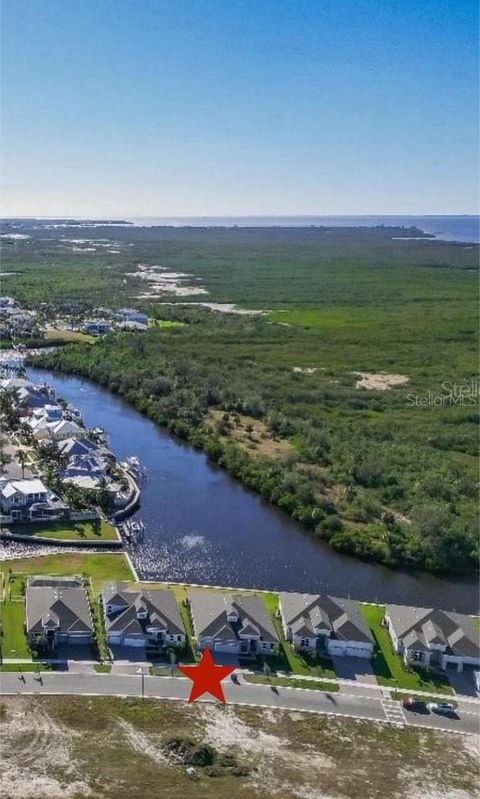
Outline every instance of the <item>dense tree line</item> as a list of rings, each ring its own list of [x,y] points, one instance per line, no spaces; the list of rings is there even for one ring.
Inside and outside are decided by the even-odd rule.
[[[357,391],[354,376],[345,373],[305,375],[295,373],[283,358],[268,357],[281,342],[284,352],[295,348],[298,353],[311,342],[309,331],[292,330],[258,320],[205,317],[186,310],[190,323],[185,329],[110,336],[92,347],[73,344],[40,357],[43,366],[89,377],[119,395],[158,424],[205,451],[209,457],[338,550],[395,567],[419,568],[441,572],[474,570],[478,565],[475,458],[475,414],[464,408],[450,408],[426,415],[417,410],[405,411],[405,387],[383,393]],[[272,440],[289,441],[289,452],[271,457],[259,454],[232,437],[230,428],[239,416],[263,421]],[[224,412],[220,422],[212,423],[212,410]]]

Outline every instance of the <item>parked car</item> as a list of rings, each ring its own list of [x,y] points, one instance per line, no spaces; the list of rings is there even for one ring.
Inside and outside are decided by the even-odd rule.
[[[427,713],[428,709],[426,703],[423,701],[414,697],[408,697],[403,700],[403,707],[408,710],[412,712],[419,713]]]
[[[450,703],[430,703],[426,706],[430,711],[441,715],[457,717],[457,714],[454,705]]]

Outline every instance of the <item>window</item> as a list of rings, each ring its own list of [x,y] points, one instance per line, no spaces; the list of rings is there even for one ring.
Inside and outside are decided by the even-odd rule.
[[[424,657],[424,653],[420,651],[414,651],[413,654],[413,660],[419,662],[423,661]]]
[[[177,636],[177,641],[180,642],[182,641],[182,636],[180,635]]]

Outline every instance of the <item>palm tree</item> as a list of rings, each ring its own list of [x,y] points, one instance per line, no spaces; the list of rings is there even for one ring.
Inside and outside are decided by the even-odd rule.
[[[22,479],[24,479],[25,466],[27,465],[28,460],[28,456],[25,450],[19,450],[18,449],[17,454],[18,461],[21,467],[22,473]]]

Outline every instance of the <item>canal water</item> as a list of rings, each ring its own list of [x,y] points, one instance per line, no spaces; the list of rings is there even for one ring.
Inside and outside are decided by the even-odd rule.
[[[397,572],[336,553],[325,544],[315,539],[298,524],[245,488],[217,466],[210,464],[205,455],[164,432],[116,396],[87,381],[29,368],[29,378],[36,382],[46,381],[55,387],[57,394],[81,409],[88,427],[101,426],[107,431],[111,448],[120,460],[135,454],[147,470],[147,477],[142,486],[141,506],[136,515],[145,525],[144,543],[129,553],[141,578],[219,585],[333,594],[363,600],[438,607],[459,612],[477,612],[479,602],[476,580],[455,580]]]

